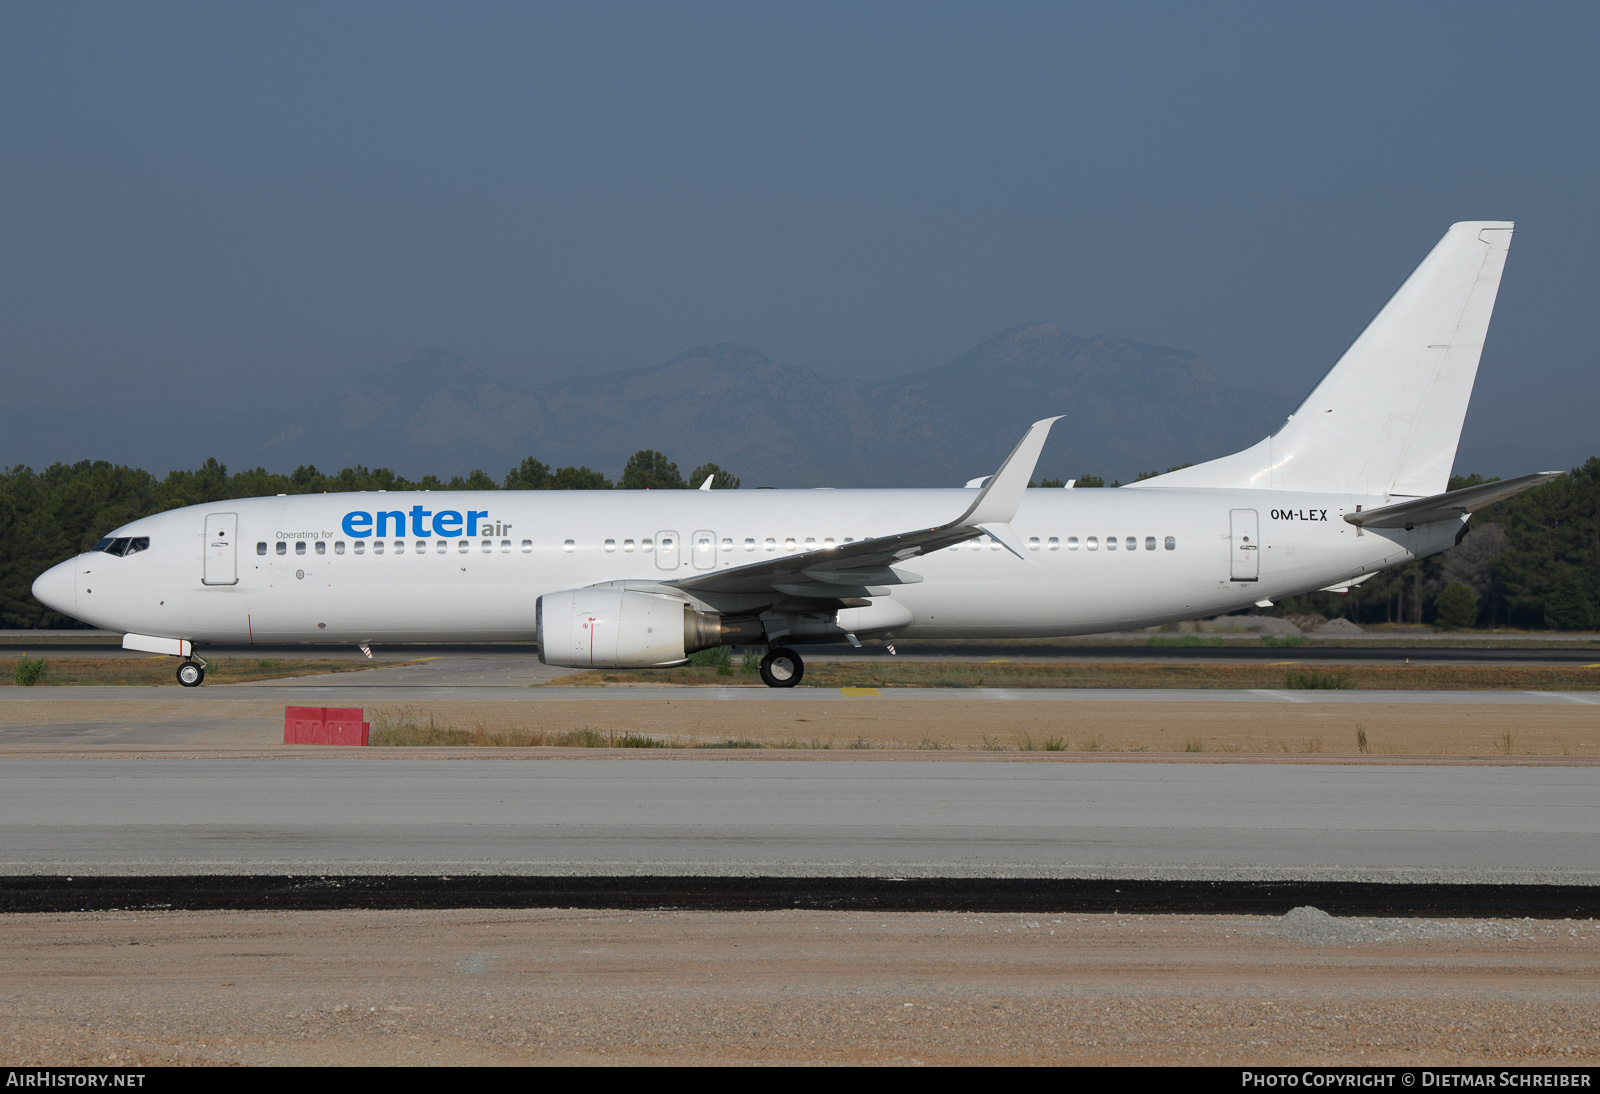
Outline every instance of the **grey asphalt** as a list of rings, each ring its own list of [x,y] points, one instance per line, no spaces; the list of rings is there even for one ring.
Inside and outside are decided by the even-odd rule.
[[[1176,703],[1183,704],[1227,702],[1290,704],[1579,705],[1600,706],[1600,691],[1281,690],[1277,689],[1100,689],[886,688],[880,689],[638,686],[592,687],[421,684],[367,682],[367,678],[392,669],[357,675],[306,678],[312,682],[275,681],[270,683],[204,687],[196,689],[96,686],[0,688],[0,703],[19,704],[41,701],[279,701],[299,705],[345,705],[370,702],[404,702],[440,700],[544,702],[557,701],[602,702],[652,700],[683,702],[756,701],[778,703],[801,701],[923,701],[954,699],[1005,702],[1019,701]]]
[[[0,875],[363,874],[641,876],[1063,877],[1600,884],[1600,768],[901,760],[840,763],[784,759],[528,758],[85,759],[10,759],[0,769]]]

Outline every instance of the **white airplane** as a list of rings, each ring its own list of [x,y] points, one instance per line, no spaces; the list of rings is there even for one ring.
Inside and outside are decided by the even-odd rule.
[[[1445,493],[1513,229],[1510,222],[1456,223],[1279,431],[1245,451],[1116,489],[1028,489],[1028,483],[1054,418],[1036,423],[993,475],[958,489],[883,490],[378,492],[256,498],[184,508],[133,521],[36,579],[33,595],[58,612],[125,634],[125,648],[177,656],[179,682],[194,687],[204,679],[203,644],[534,640],[546,665],[620,668],[680,665],[691,652],[727,644],[767,645],[760,675],[770,687],[794,686],[805,671],[796,645],[868,638],[1047,638],[1141,627],[1223,613],[1310,591],[1348,589],[1383,569],[1447,549],[1460,540],[1471,512],[1551,478],[1548,472]]]

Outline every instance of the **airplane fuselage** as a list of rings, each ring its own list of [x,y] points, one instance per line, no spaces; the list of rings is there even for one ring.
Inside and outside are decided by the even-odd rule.
[[[210,643],[373,643],[411,641],[534,640],[536,599],[548,593],[610,582],[664,582],[940,524],[966,508],[975,490],[845,490],[378,492],[243,499],[175,510],[130,522],[107,539],[148,539],[148,548],[119,556],[100,549],[70,559],[40,578],[41,600],[102,629]],[[1390,499],[1258,489],[1029,489],[1010,525],[1025,547],[1025,560],[986,536],[894,564],[907,580],[885,592],[910,617],[884,636],[928,638],[1043,638],[1139,627],[1212,615],[1335,585],[1451,546],[1461,523],[1452,521],[1405,529],[1359,529],[1341,519],[1358,508],[1378,508]]]

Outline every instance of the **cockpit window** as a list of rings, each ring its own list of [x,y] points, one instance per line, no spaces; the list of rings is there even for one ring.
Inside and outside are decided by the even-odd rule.
[[[113,543],[113,539],[109,537],[100,540],[89,550],[93,552],[104,552]]]
[[[124,552],[126,556],[149,549],[150,537],[136,537],[130,539]]]
[[[114,539],[105,549],[106,553],[117,556],[123,555],[130,541],[129,537]]]

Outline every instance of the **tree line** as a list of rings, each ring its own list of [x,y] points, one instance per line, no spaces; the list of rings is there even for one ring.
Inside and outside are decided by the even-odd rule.
[[[697,487],[710,476],[715,488],[738,488],[739,478],[708,462],[685,476],[660,451],[640,450],[630,458],[617,482],[587,467],[552,468],[530,456],[498,480],[480,470],[445,480],[429,474],[413,482],[388,469],[354,466],[329,475],[308,464],[284,475],[259,468],[231,473],[213,458],[194,471],[174,471],[162,479],[146,471],[102,461],[55,464],[38,473],[21,465],[0,471],[0,628],[70,627],[78,624],[33,601],[30,584],[41,571],[92,546],[105,532],[140,517],[186,506],[259,496],[386,490],[613,489],[683,489]],[[1278,602],[1273,613],[1342,616],[1358,623],[1442,623],[1446,625],[1592,631],[1600,624],[1600,456],[1546,484],[1478,512],[1455,550],[1385,571],[1346,594],[1315,593]],[[1451,490],[1490,480],[1475,475],[1451,479]],[[1085,475],[1076,487],[1105,487],[1104,481]],[[1046,480],[1038,486],[1063,486],[1062,480]]]

